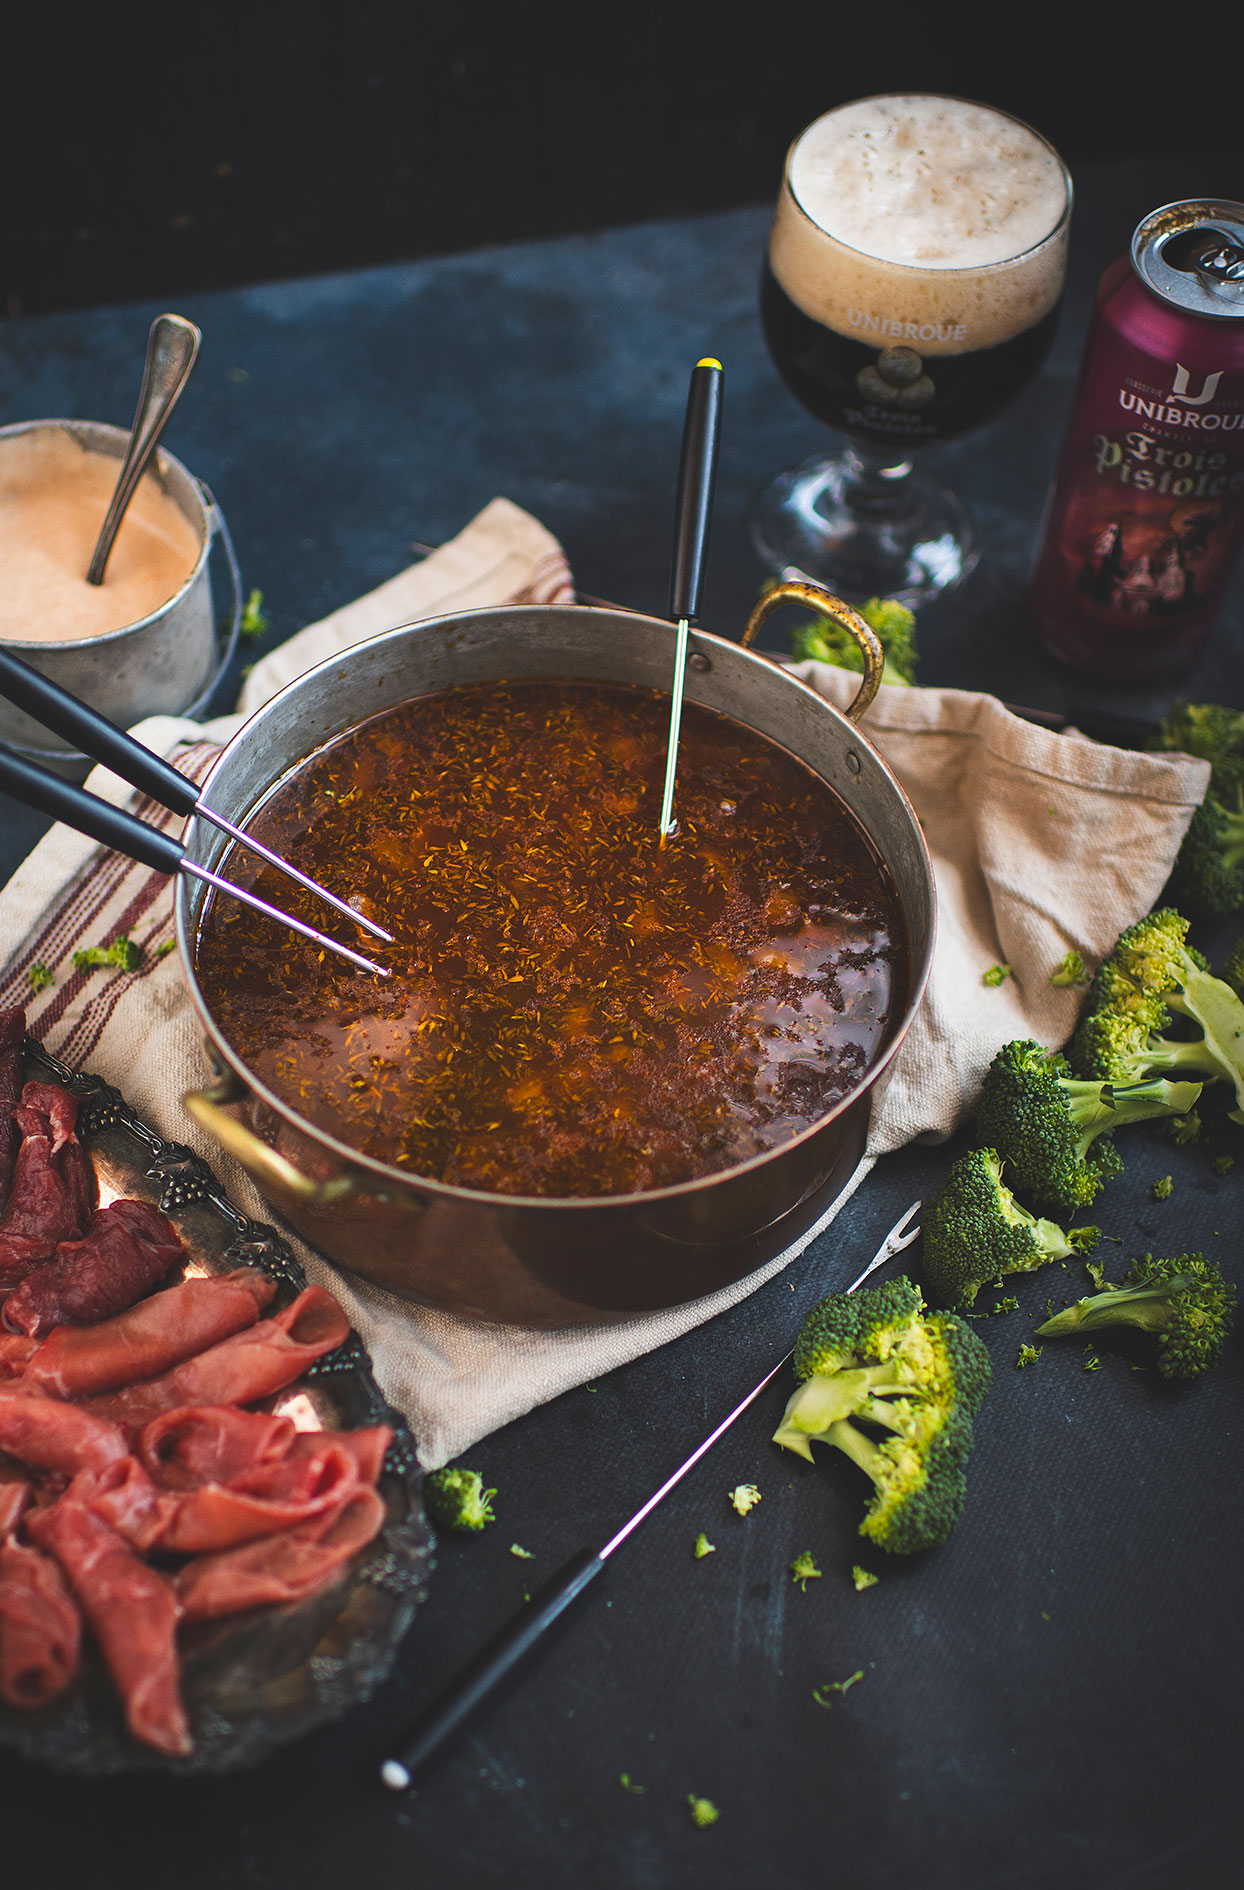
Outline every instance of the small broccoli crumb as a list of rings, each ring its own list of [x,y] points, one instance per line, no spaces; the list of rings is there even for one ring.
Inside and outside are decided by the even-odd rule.
[[[1083,1362],[1082,1369],[1086,1372],[1093,1372],[1101,1369],[1101,1362],[1098,1356],[1089,1351]]]
[[[738,1515],[744,1516],[762,1500],[762,1494],[755,1484],[739,1484],[729,1494],[729,1500]]]
[[[1068,1242],[1073,1252],[1084,1254],[1092,1250],[1103,1238],[1100,1226],[1091,1224],[1078,1228],[1069,1229],[1067,1236]]]
[[[718,1821],[720,1814],[718,1808],[711,1800],[690,1793],[686,1796],[692,1822],[699,1828],[705,1828]]]
[[[495,1489],[484,1491],[479,1473],[461,1468],[446,1468],[435,1472],[426,1479],[425,1490],[429,1509],[435,1521],[454,1531],[471,1532],[482,1530],[486,1524],[495,1520],[490,1500],[497,1494]]]
[[[863,1671],[860,1670],[845,1680],[841,1681],[823,1683],[821,1687],[814,1689],[812,1697],[817,1704],[828,1709],[832,1704],[832,1700],[822,1696],[836,1694],[843,1695],[855,1684],[863,1678]]]
[[[156,960],[160,960],[166,957],[176,949],[176,942],[173,938],[162,942],[155,950],[153,955]]]
[[[1203,1126],[1202,1119],[1198,1111],[1194,1109],[1181,1116],[1174,1116],[1167,1119],[1166,1126],[1167,1133],[1176,1144],[1182,1146],[1191,1145],[1200,1139]]]
[[[1150,1190],[1153,1200],[1158,1201],[1169,1199],[1173,1191],[1173,1179],[1169,1174],[1154,1181]]]
[[[1007,1295],[993,1306],[992,1312],[996,1314],[1003,1314],[1012,1312],[1018,1309],[1019,1301],[1015,1295]]]
[[[510,1545],[509,1553],[513,1556],[520,1559],[533,1559],[533,1552],[528,1551],[516,1543]]]
[[[1108,1290],[1108,1283],[1105,1279],[1104,1262],[1098,1264],[1086,1259],[1085,1268],[1087,1273],[1099,1292]],[[1048,1314],[1053,1317],[1053,1305],[1052,1300],[1047,1299],[1046,1305]]]
[[[692,1551],[694,1559],[700,1559],[716,1551],[715,1546],[708,1539],[705,1533],[701,1532],[696,1539]]]
[[[1035,1347],[1029,1343],[1024,1343],[1020,1348],[1015,1363],[1017,1368],[1024,1368],[1036,1362],[1042,1354],[1043,1347]]]
[[[31,991],[36,994],[50,987],[54,982],[54,973],[41,961],[37,961],[28,969],[28,980]]]
[[[880,1577],[858,1564],[853,1566],[851,1573],[854,1585],[857,1591],[861,1592],[878,1583]]]
[[[239,620],[239,634],[245,638],[255,638],[261,636],[269,627],[269,619],[263,610],[263,592],[255,587],[250,592]]]
[[[633,1795],[643,1795],[645,1788],[640,1785],[633,1783],[628,1773],[621,1773],[618,1781],[623,1790]]]
[[[105,947],[92,947],[74,952],[72,962],[75,970],[85,970],[102,967],[115,966],[127,971],[133,971],[141,964],[143,957],[143,948],[124,935]]]
[[[1216,1174],[1223,1176],[1234,1166],[1236,1158],[1230,1154],[1225,1154],[1214,1158],[1213,1167]]]
[[[1086,985],[1090,982],[1083,957],[1077,950],[1070,950],[1050,977],[1049,982],[1054,987],[1073,987]]]
[[[987,987],[997,987],[1004,983],[1012,974],[1011,966],[1004,964],[994,964],[982,974],[981,983]]]
[[[816,1564],[811,1552],[804,1551],[789,1564],[793,1581],[798,1584],[805,1593],[808,1580],[822,1577],[823,1573]]]

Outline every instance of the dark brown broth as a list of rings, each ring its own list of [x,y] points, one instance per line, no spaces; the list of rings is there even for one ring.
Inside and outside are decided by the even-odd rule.
[[[258,836],[395,933],[393,947],[366,946],[394,970],[383,983],[225,898],[209,902],[198,939],[197,970],[204,995],[227,1040],[262,1080],[306,1119],[353,1147],[416,1175],[504,1194],[593,1197],[663,1187],[722,1169],[792,1138],[854,1089],[881,1049],[905,991],[905,948],[897,891],[862,830],[838,796],[786,751],[735,722],[690,703],[684,709],[676,797],[677,832],[661,848],[657,832],[670,698],[624,686],[540,681],[463,686],[393,708],[326,746],[279,786],[250,824]],[[356,945],[361,935],[286,880],[235,850],[228,869],[278,903]]]

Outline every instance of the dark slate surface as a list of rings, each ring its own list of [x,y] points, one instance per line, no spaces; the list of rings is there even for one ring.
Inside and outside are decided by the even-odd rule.
[[[159,1876],[190,1890],[425,1884],[657,1890],[709,1880],[730,1890],[798,1890],[821,1880],[953,1890],[1174,1890],[1211,1871],[1238,1881],[1233,1813],[1240,1768],[1233,1702],[1244,1650],[1236,1568],[1243,1537],[1236,1494],[1244,1389],[1239,1339],[1209,1383],[1174,1391],[1146,1370],[1144,1342],[1101,1338],[1101,1370],[1085,1374],[1078,1344],[1055,1345],[1026,1373],[1011,1364],[1045,1305],[1080,1290],[1079,1268],[1025,1282],[1019,1312],[979,1322],[997,1365],[962,1525],[947,1548],[906,1564],[866,1550],[856,1535],[860,1479],[846,1464],[809,1468],[768,1444],[786,1389],[774,1387],[629,1544],[541,1660],[413,1797],[383,1794],[373,1770],[404,1726],[535,1584],[581,1545],[599,1543],[788,1345],[801,1310],[852,1275],[905,1205],[935,1187],[954,1150],[917,1148],[887,1160],[792,1274],[687,1338],[513,1424],[468,1455],[500,1493],[498,1525],[482,1539],[444,1543],[431,1597],[379,1699],[251,1775],[213,1783],[67,1783],[3,1759],[7,1858],[15,1879],[122,1890]],[[743,524],[747,497],[773,470],[817,448],[820,432],[782,389],[763,352],[752,297],[767,215],[759,209],[315,281],[181,300],[206,333],[205,352],[169,443],[215,489],[236,534],[247,582],[265,589],[275,641],[392,573],[413,541],[438,542],[499,491],[536,511],[564,540],[582,590],[659,611],[667,580],[672,489],[688,367],[705,351],[727,363],[727,423],[705,623],[734,632],[760,580]],[[1232,174],[1204,159],[1083,168],[1065,325],[1046,373],[991,430],[938,456],[973,508],[986,556],[964,592],[923,618],[924,679],[992,689],[1010,700],[1065,710],[1159,711],[1172,692],[1115,693],[1054,667],[1024,633],[1023,584],[1097,273],[1145,210],[1195,190],[1239,191]],[[152,305],[12,322],[0,330],[0,412],[5,420],[74,413],[127,422]],[[1133,1252],[1204,1246],[1240,1276],[1240,1183],[1146,1126],[1127,1138],[1128,1170],[1100,1203],[1112,1272]],[[1226,624],[1182,692],[1242,703],[1238,584]],[[12,866],[41,826],[5,805],[1,865]],[[739,1479],[762,1485],[762,1507],[739,1521],[724,1496]],[[688,1791],[714,1798],[721,1822],[698,1832],[684,1808]],[[799,1593],[786,1564],[811,1548],[825,1576]],[[811,1689],[860,1669],[865,1677],[826,1711]],[[857,1559],[879,1570],[880,1586],[857,1595],[848,1572]],[[1175,1196],[1155,1205],[1148,1185],[1170,1170]],[[718,1552],[697,1563],[689,1551],[703,1528]],[[1231,927],[1201,939],[1221,951]]]

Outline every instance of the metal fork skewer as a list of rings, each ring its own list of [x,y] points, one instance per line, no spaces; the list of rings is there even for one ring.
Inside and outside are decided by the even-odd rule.
[[[466,1719],[478,1709],[604,1567],[607,1560],[757,1398],[793,1356],[793,1349],[778,1362],[598,1551],[581,1550],[534,1597],[521,1614],[490,1641],[468,1667],[432,1705],[399,1755],[385,1760],[379,1769],[382,1782],[393,1792],[408,1789],[418,1771],[430,1761]],[[922,1204],[917,1200],[899,1218],[866,1268],[846,1291],[853,1293],[874,1270],[918,1238],[920,1227],[909,1225]]]

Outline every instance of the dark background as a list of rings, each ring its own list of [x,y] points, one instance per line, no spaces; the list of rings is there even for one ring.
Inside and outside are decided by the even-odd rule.
[[[25,313],[0,325],[0,420],[66,413],[129,420],[148,321],[170,302],[204,326],[205,352],[168,443],[217,493],[273,625],[248,658],[407,563],[411,538],[439,543],[500,490],[558,532],[583,590],[662,610],[687,365],[707,350],[728,361],[727,413],[705,623],[735,635],[761,577],[743,523],[754,486],[825,438],[779,384],[757,330],[754,283],[764,238],[766,204],[789,136],[836,99],[895,86],[953,90],[1019,111],[1064,150],[1079,189],[1064,323],[1047,367],[991,430],[941,450],[937,463],[970,504],[986,554],[967,587],[922,615],[923,677],[1054,709],[1163,709],[1175,689],[1244,705],[1240,587],[1198,669],[1159,691],[1117,692],[1057,668],[1022,629],[1027,572],[1098,274],[1141,214],[1195,190],[1243,196],[1232,41],[1212,11],[1143,28],[1116,10],[839,12],[797,5],[736,18],[675,9],[585,14],[260,5],[161,17],[29,15],[8,46],[5,289]],[[639,1533],[545,1655],[408,1799],[382,1793],[373,1768],[524,1592],[583,1544],[599,1544],[788,1346],[800,1313],[852,1276],[904,1208],[936,1187],[967,1132],[946,1148],[914,1145],[886,1159],[802,1261],[727,1315],[494,1433],[466,1458],[500,1492],[498,1525],[481,1539],[443,1542],[430,1596],[376,1701],[236,1779],[73,1781],[3,1756],[4,1858],[13,1881],[63,1890],[333,1890],[365,1881],[381,1890],[806,1890],[812,1885],[934,1890],[1173,1890],[1240,1883],[1239,1794],[1241,1323],[1209,1383],[1165,1387],[1137,1339],[1103,1335],[1098,1373],[1070,1341],[1019,1373],[1012,1361],[1043,1315],[1086,1283],[1078,1266],[1018,1283],[1019,1311],[979,1323],[997,1368],[962,1525],[946,1549],[900,1564],[859,1542],[860,1480],[849,1466],[787,1462],[769,1443],[787,1388],[777,1383]],[[1202,1247],[1240,1278],[1244,1162],[1227,1176],[1145,1124],[1101,1207],[1111,1276],[1136,1252]],[[232,285],[460,250],[500,239],[515,245],[350,279],[231,294]],[[716,209],[728,214],[525,247],[517,240]],[[766,1501],[746,1522],[727,1510],[725,1490],[755,1477]],[[1,807],[4,871],[36,837]],[[692,1790],[721,1804],[719,1825],[694,1831],[683,1802]],[[806,1547],[826,1573],[800,1595],[787,1563]],[[826,1711],[811,1689],[859,1670],[865,1678]],[[848,1571],[859,1559],[883,1579],[857,1596]],[[1235,927],[1197,937],[1218,963]],[[689,1546],[704,1528],[718,1553],[697,1563]],[[1149,1185],[1170,1170],[1175,1195],[1155,1204]]]
[[[643,4],[584,8],[391,0],[224,0],[184,7],[27,8],[6,29],[4,244],[0,305],[12,314],[158,296],[463,250],[485,243],[590,229],[771,199],[789,139],[829,105],[866,93],[907,88],[977,97],[1027,118],[1073,162],[1240,146],[1227,71],[1239,23],[1219,1],[1162,23],[1116,5],[849,7],[800,0],[775,8]]]

